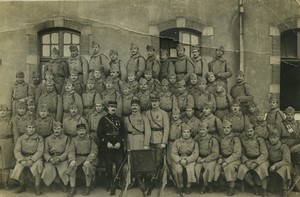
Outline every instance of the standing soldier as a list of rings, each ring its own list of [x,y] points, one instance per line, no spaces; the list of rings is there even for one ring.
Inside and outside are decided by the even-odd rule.
[[[192,60],[186,55],[185,54],[185,50],[184,45],[180,44],[178,44],[177,49],[177,53],[178,57],[175,63],[175,72],[177,76],[177,79],[178,81],[183,80],[187,83],[189,79],[191,73],[192,74],[194,71],[194,66]]]
[[[284,113],[280,110],[279,105],[279,100],[276,96],[272,95],[269,100],[269,104],[270,108],[269,112],[267,113],[266,120],[268,124],[276,126],[280,126],[282,121],[286,118],[285,117]]]
[[[146,48],[148,56],[147,60],[146,58],[145,70],[151,70],[153,75],[154,80],[159,78],[160,70],[160,64],[155,55],[155,48],[153,46],[147,45]]]
[[[127,71],[127,73],[135,73],[138,81],[144,74],[145,66],[145,58],[139,54],[139,48],[137,44],[132,43],[130,48],[131,56],[127,63],[126,69]]]
[[[15,141],[14,143],[14,134],[12,131],[12,123],[8,114],[8,108],[4,104],[0,104],[0,129],[1,127],[0,136],[0,163],[1,175],[3,176],[0,176],[2,178],[1,181],[4,186],[6,190],[10,189],[8,184],[10,169],[12,169],[15,165],[15,159],[13,153]]]
[[[169,83],[167,79],[162,79],[161,86],[162,84],[162,90],[159,94],[161,102],[160,103],[160,108],[165,111],[169,114],[169,117],[171,117],[172,108],[173,109],[178,106],[177,100],[175,95],[173,95],[169,89]]]
[[[187,108],[188,109],[190,109],[194,108],[195,104],[195,101],[193,96],[187,92],[186,88],[186,84],[184,80],[182,80],[178,82],[178,95],[176,95],[177,100],[179,109],[180,109],[181,113],[180,117],[182,118],[185,117]]]
[[[103,153],[104,158],[106,167],[107,179],[107,184],[108,182],[107,188],[111,188],[111,194],[115,194],[116,188],[112,185],[113,177],[113,161],[116,165],[116,169],[119,169],[122,163],[123,158],[124,154],[125,144],[125,135],[126,137],[124,123],[120,117],[116,115],[117,101],[108,101],[108,114],[100,119],[98,128],[97,132],[98,138],[100,142],[99,150]]]
[[[30,118],[31,119],[36,119],[37,115],[36,107],[35,102],[33,98],[29,98],[27,101],[27,111],[25,115],[25,116]]]
[[[215,167],[217,163],[217,159],[219,158],[219,144],[217,139],[208,133],[208,127],[207,123],[200,123],[199,128],[199,132],[195,137],[195,142],[198,143],[199,151],[199,155],[196,162],[195,168],[195,172],[197,180],[198,182],[200,178],[201,173],[203,178],[203,185],[201,189],[200,190],[200,194],[203,194],[211,190],[211,185],[209,184],[213,181],[214,177]],[[203,174],[202,175],[202,170],[203,170]]]
[[[213,136],[219,139],[222,137],[223,133],[223,125],[221,120],[212,113],[213,112],[215,107],[212,102],[206,102],[204,103],[203,114],[200,120],[201,120],[202,123],[206,123],[208,126],[208,133]]]
[[[102,75],[107,77],[109,74],[110,67],[109,65],[109,61],[108,57],[101,53],[100,50],[100,44],[93,41],[92,44],[92,49],[93,53],[90,58],[89,69],[88,67],[89,76],[92,76],[94,71],[97,69],[98,70],[100,70]]]
[[[52,134],[52,127],[54,119],[53,119],[51,115],[49,115],[48,107],[46,104],[42,104],[38,112],[39,116],[38,117],[35,121],[37,133],[43,137],[44,139]]]
[[[75,92],[73,83],[69,80],[65,83],[65,92],[62,97],[63,105],[63,118],[67,117],[69,112],[70,105],[74,103],[77,105],[79,113],[81,116],[83,113],[83,105],[81,96],[77,93]]]
[[[216,81],[215,86],[215,90],[216,90],[214,94],[216,103],[216,109],[214,114],[219,118],[222,120],[224,117],[225,116],[230,113],[231,106],[232,104],[232,100],[233,100],[231,96],[226,92],[224,88],[224,84],[220,81]]]
[[[159,94],[161,91],[161,84],[159,80],[154,78],[153,77],[152,70],[145,70],[144,75],[145,79],[147,80],[150,93],[157,94]]]
[[[160,78],[159,76],[160,82],[162,79],[166,79],[168,78],[168,74],[171,73],[175,73],[175,67],[173,63],[169,58],[169,52],[165,49],[161,49],[161,58],[160,65],[161,63],[160,74]]]
[[[207,65],[206,61],[204,61],[200,55],[200,47],[198,44],[197,46],[193,46],[192,49],[192,59],[194,66],[194,73],[199,77],[203,78],[205,75],[207,71],[208,70],[204,70],[207,69]],[[205,63],[205,67],[204,65]]]
[[[237,174],[238,179],[243,180],[253,187],[255,195],[258,195],[258,188],[255,186],[254,177],[259,179],[262,186],[263,192],[262,196],[267,197],[268,173],[269,162],[268,161],[268,152],[265,140],[262,138],[258,137],[253,129],[251,124],[248,124],[245,130],[246,135],[241,139],[242,147],[242,162],[240,166],[239,165],[238,176]]]
[[[220,47],[216,49],[216,55],[212,61],[208,63],[208,70],[209,72],[213,72],[215,75],[217,80],[221,80],[224,84],[224,86],[227,93],[228,91],[228,84],[227,79],[231,77],[232,76],[232,72],[231,69],[228,64],[226,59],[223,58],[223,56],[225,52],[225,50],[223,46],[220,46]]]
[[[70,138],[66,136],[63,132],[62,124],[59,122],[55,122],[54,120],[53,125],[53,132],[50,136],[45,139],[45,148],[43,156],[45,161],[44,165],[44,169],[41,177],[46,185],[46,186],[50,186],[57,176],[57,173],[63,184],[63,191],[66,192],[67,190],[67,185],[69,181],[69,177],[66,173],[68,166],[68,147],[70,143]]]
[[[198,133],[199,125],[200,121],[201,120],[197,118],[194,114],[194,109],[192,108],[187,108],[186,111],[185,117],[181,118],[184,123],[188,125],[191,129],[191,137],[194,138]]]
[[[259,111],[255,102],[253,101],[249,101],[247,105],[248,106],[246,114],[248,117],[250,122],[254,127],[255,128],[257,124],[257,115]]]
[[[18,138],[17,142],[14,149],[14,154],[17,161],[16,165],[12,173],[11,178],[20,181],[20,186],[16,189],[15,193],[20,193],[26,191],[26,186],[25,184],[27,181],[25,177],[25,169],[29,169],[35,179],[35,191],[36,195],[41,195],[42,193],[40,190],[41,174],[43,170],[43,160],[42,158],[44,150],[44,141],[42,137],[36,133],[36,130],[34,122],[29,122],[26,127],[26,133]]]
[[[145,78],[141,78],[139,81],[139,90],[136,95],[137,95],[137,96],[141,102],[141,111],[144,112],[150,109],[151,104],[150,101],[150,93],[149,89],[148,82]]]
[[[98,161],[98,149],[96,144],[92,138],[88,133],[87,128],[85,124],[77,124],[76,126],[77,132],[77,136],[71,139],[70,145],[68,149],[68,158],[69,164],[67,172],[69,175],[71,189],[67,197],[73,197],[76,192],[76,183],[77,169],[81,168],[85,176],[86,188],[82,195],[86,196],[89,195],[92,181],[94,178]]]
[[[190,76],[189,81],[189,85],[187,87],[188,92],[195,97],[195,94],[200,91],[199,88],[199,83],[198,76],[194,73],[193,72]]]
[[[242,151],[241,142],[239,138],[234,136],[232,132],[232,123],[226,120],[223,123],[223,132],[224,134],[220,141],[220,155],[215,168],[215,175],[214,180],[217,181],[225,176],[226,180],[229,184],[229,189],[227,193],[228,196],[233,196],[234,194],[234,190],[235,182],[237,178],[237,171],[241,162],[241,153]],[[222,175],[222,171],[225,173]],[[222,176],[223,177],[219,177],[221,174]]]
[[[95,82],[90,77],[87,82],[87,86],[86,91],[82,96],[83,106],[83,116],[86,117],[87,117],[88,114],[91,113],[94,108],[95,102],[97,100],[101,99],[101,98],[100,94],[96,92],[95,87]]]
[[[110,50],[109,56],[110,58],[109,66],[110,64],[110,70],[114,70],[118,71],[119,74],[120,72],[119,78],[124,82],[126,81],[127,77],[127,73],[125,64],[119,59],[117,50]]]
[[[255,131],[258,136],[264,138],[266,142],[267,141],[269,137],[269,129],[271,126],[266,122],[264,118],[265,118],[265,113],[261,111],[258,110],[256,114],[257,114],[256,120],[257,118],[257,123],[254,128]]]
[[[147,116],[150,122],[151,130],[151,136],[150,145],[155,151],[155,159],[157,168],[158,168],[163,158],[162,155],[162,150],[165,149],[168,142],[169,132],[169,128],[170,126],[168,113],[159,108],[160,102],[160,97],[157,95],[152,94],[151,97],[151,104],[152,108],[148,111],[147,111],[145,115]]]
[[[46,63],[44,67],[44,70],[43,79],[45,79],[46,73],[51,70],[53,74],[54,78],[53,79],[56,85],[58,94],[62,94],[61,93],[65,79],[67,79],[69,76],[69,70],[68,65],[65,61],[60,58],[60,51],[54,47],[51,52],[51,58],[50,62]]]
[[[41,83],[40,74],[36,72],[33,72],[32,77],[32,84],[30,84],[30,87],[33,93],[33,95],[35,103],[35,107],[37,107],[38,102],[39,98],[40,97],[42,93],[43,85]]]
[[[134,95],[131,91],[130,86],[128,84],[124,84],[122,88],[122,116],[129,116],[131,113],[131,103],[132,99],[134,96]]]
[[[97,93],[101,94],[101,91],[102,93],[105,89],[105,82],[106,78],[104,74],[103,74],[99,68],[95,68],[93,74],[92,79],[94,80],[95,84],[95,89]]]
[[[39,99],[37,109],[38,112],[42,104],[46,104],[48,107],[49,113],[56,121],[60,121],[62,120],[63,110],[62,99],[61,95],[57,94],[57,93],[55,90],[54,80],[53,82],[52,80],[46,82],[45,91],[41,96]]]
[[[88,78],[88,74],[89,68],[88,62],[84,57],[79,54],[79,49],[78,51],[77,45],[70,45],[69,50],[70,48],[71,56],[68,60],[69,70],[76,70],[78,73],[78,77],[81,83],[87,84],[86,83]]]
[[[247,111],[248,106],[248,102],[253,101],[253,97],[251,92],[252,90],[251,86],[247,83],[244,80],[244,74],[242,71],[238,71],[236,75],[236,83],[232,88],[231,86],[230,94],[233,98],[234,99],[238,100],[241,104],[241,110],[244,115]]]

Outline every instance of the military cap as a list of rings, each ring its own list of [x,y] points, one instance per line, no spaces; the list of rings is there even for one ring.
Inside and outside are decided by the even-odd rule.
[[[68,84],[72,84],[73,86],[73,81],[71,79],[67,79],[65,83],[65,85]]]
[[[172,114],[180,114],[180,109],[178,107],[174,107],[172,110]]]
[[[34,71],[33,70],[32,77],[39,77],[40,75],[38,72]]]
[[[51,53],[59,55],[60,53],[60,52],[55,46],[51,51]]]
[[[205,78],[200,77],[198,81],[199,84],[206,84],[207,82]]]
[[[25,108],[26,110],[27,106],[26,102],[20,101],[17,103],[17,108]]]
[[[161,84],[164,85],[169,85],[169,81],[166,79],[162,79]]]
[[[269,102],[276,101],[274,102],[279,102],[279,100],[278,96],[276,96],[272,94],[270,98],[269,97]]]
[[[58,121],[53,121],[52,126],[54,127],[52,128],[62,127],[62,123]]]
[[[35,103],[34,99],[30,98],[27,100],[27,105],[34,105]]]
[[[192,51],[196,50],[199,51],[200,51],[200,46],[198,45],[194,45],[196,46],[192,46]]]
[[[159,101],[160,99],[159,95],[155,94],[150,94],[150,100],[153,101]]]
[[[155,48],[153,46],[149,45],[147,45],[146,48],[147,51],[151,50],[155,51]]]
[[[132,75],[136,76],[136,75],[135,71],[129,71],[128,74],[128,76]]]
[[[133,97],[131,101],[131,105],[135,103],[136,104],[140,105],[140,99],[137,97]]]
[[[99,104],[103,104],[104,102],[102,98],[100,97],[96,97],[94,103],[96,104],[94,105]]]
[[[237,105],[241,105],[240,101],[238,99],[234,99],[232,103],[232,105],[237,104]]]
[[[47,80],[46,83],[46,85],[54,85],[56,83],[52,80]]]
[[[97,46],[101,47],[100,46],[100,44],[94,41],[92,41],[92,47]]]
[[[160,52],[162,56],[164,54],[168,56],[169,54],[168,50],[164,49],[161,49]]]
[[[258,105],[253,101],[249,101],[248,103],[248,107],[256,107]]]
[[[75,103],[73,103],[69,105],[69,109],[76,108],[78,108],[78,105]]]
[[[86,129],[86,125],[82,123],[81,124],[77,124],[76,127],[76,129]]]
[[[44,104],[41,104],[39,110],[42,111],[43,110],[47,110],[48,112],[48,105],[46,103],[42,103]]]
[[[215,107],[213,103],[211,102],[205,102],[203,106],[204,108],[208,108],[212,110],[214,110]]]
[[[245,131],[253,130],[253,125],[251,124],[247,124],[245,127]]]
[[[111,76],[107,77],[107,79],[105,81],[105,83],[113,83],[113,80]]]
[[[176,49],[178,50],[183,49],[185,50],[185,48],[183,44],[180,43],[178,44]]]
[[[144,83],[148,83],[148,81],[144,78],[140,78],[139,83],[140,84]]]
[[[279,137],[279,134],[276,128],[271,128],[271,130],[269,132],[269,138],[274,137]]]
[[[76,69],[73,69],[69,72],[71,73],[69,74],[78,75],[78,71]]]
[[[52,75],[54,75],[52,70],[50,70],[52,69],[48,70],[45,72],[45,76],[48,75],[54,76]]]
[[[287,114],[288,113],[295,113],[295,109],[293,107],[289,106],[285,109],[285,113]]]
[[[131,43],[131,48],[130,46],[131,50],[133,48],[139,48],[139,46],[137,44],[133,43]]]
[[[191,127],[185,123],[183,123],[181,129],[183,130],[181,131],[186,131],[187,130],[191,131]]]
[[[240,70],[240,72],[239,70],[236,74],[236,76],[240,75],[244,76],[244,72]]]
[[[190,76],[190,78],[198,78],[198,76],[194,73],[193,72]]]
[[[118,53],[117,50],[113,49],[111,50],[110,51],[109,55],[117,55],[118,57]]]
[[[170,72],[168,75],[168,79],[174,76],[176,76],[176,73],[174,72]]]
[[[78,50],[78,49],[77,45],[71,44],[73,45],[70,45],[69,49],[70,51],[74,51]]]
[[[206,128],[207,129],[208,128],[208,124],[206,122],[203,122],[199,123],[199,128]]]
[[[117,101],[110,100],[109,102],[108,100],[108,106],[117,106]]]
[[[154,72],[150,69],[145,69],[144,74],[148,74],[151,73],[152,74]]]
[[[223,82],[220,80],[216,80],[215,82],[215,86],[218,85],[222,86],[223,88],[224,86],[224,82]]]
[[[220,50],[221,52],[225,53],[225,48],[223,46],[219,46],[216,50]]]
[[[214,73],[212,72],[207,72],[206,75],[207,78],[212,75],[214,75]]]
[[[93,78],[91,76],[89,79],[88,77],[87,83],[90,83],[95,84],[95,82]]]
[[[8,110],[8,109],[7,105],[3,104],[0,104],[0,110]]]
[[[223,121],[223,126],[232,126],[232,123],[230,121],[226,120]]]
[[[182,87],[186,85],[186,82],[183,80],[179,81],[178,81],[177,85],[178,83],[178,87]]]
[[[24,72],[20,71],[19,71],[16,73],[16,77],[24,77],[25,76]]]
[[[35,121],[28,121],[26,125],[26,127],[30,126],[34,126],[35,128],[36,124]]]

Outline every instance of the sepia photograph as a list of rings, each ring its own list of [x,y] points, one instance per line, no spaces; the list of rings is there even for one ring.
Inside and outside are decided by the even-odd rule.
[[[30,197],[34,196],[51,197],[101,196],[132,197],[213,197],[218,196],[255,197],[300,197],[300,0],[10,0],[0,0],[0,197]]]

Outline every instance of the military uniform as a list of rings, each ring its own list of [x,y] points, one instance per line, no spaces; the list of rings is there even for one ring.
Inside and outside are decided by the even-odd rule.
[[[185,90],[183,93],[179,93],[176,95],[178,106],[181,112],[181,117],[184,117],[186,112],[186,109],[190,109],[195,107],[195,101],[194,97]],[[185,86],[185,82],[184,81],[183,81],[178,82],[178,83],[177,90],[178,88],[178,87],[182,87]]]
[[[98,92],[97,94],[95,89],[91,89],[93,90],[88,90],[82,95],[83,107],[83,116],[85,116],[86,117],[94,108],[96,99],[97,100],[101,100],[101,96]]]
[[[201,118],[203,111],[203,107],[205,102],[212,102],[214,106],[216,106],[215,101],[215,96],[211,93],[206,90],[205,92],[200,92],[200,91],[196,93],[194,97],[195,99],[195,115],[199,118]]]
[[[218,140],[223,134],[223,125],[221,120],[217,117],[211,113],[207,116],[203,115],[201,119],[199,120],[203,123],[209,124],[208,125],[208,133],[213,136],[217,138]]]
[[[38,103],[39,98],[42,94],[43,89],[43,85],[38,82],[34,81],[32,82],[34,83],[30,84],[31,91],[32,90],[35,103],[36,108]],[[40,79],[40,77],[38,73],[34,72],[33,73],[33,78],[37,77],[38,78]]]
[[[129,81],[125,84],[128,84],[130,86],[131,92],[135,95],[138,91],[138,89],[139,83],[136,81],[129,82]]]
[[[165,79],[169,78],[168,77],[168,74],[172,72],[173,73],[175,73],[175,66],[171,60],[168,59],[164,61],[159,62],[161,63],[160,72],[160,80]]]
[[[175,95],[172,94],[170,90],[164,91],[163,90],[159,93],[160,99],[160,108],[165,111],[169,114],[170,117],[171,113],[171,112],[173,108],[178,107],[178,103]],[[169,83],[165,78],[162,82],[162,84],[165,83],[169,84]]]
[[[214,108],[216,109],[214,113],[216,116],[222,120],[224,117],[230,113],[230,109],[232,102],[232,97],[224,91],[222,92],[215,92],[214,96],[215,96],[216,107]]]
[[[121,94],[114,89],[110,89],[112,90],[107,90],[103,92],[101,92],[101,97],[103,101],[104,105],[105,106],[107,107],[108,106],[108,102],[112,100],[115,101],[117,101],[118,105],[117,103],[117,113],[115,113],[119,116],[123,115],[122,114],[122,98]]]
[[[177,76],[177,80],[179,81],[181,80],[185,80],[185,82],[188,82],[190,74],[192,74],[194,71],[194,66],[192,61],[188,56],[184,55],[182,56],[177,58],[176,62],[175,63],[175,72]]]
[[[156,79],[152,79],[148,81],[148,84],[149,90],[151,93],[158,94],[161,92],[161,83]]]
[[[52,128],[53,120],[54,120],[49,114],[48,116],[44,118],[40,117],[35,120],[36,127],[36,131],[39,135],[43,137],[44,139],[52,134]]]
[[[195,94],[196,96],[197,92],[201,91],[199,89],[199,84],[198,83],[194,85],[192,84],[190,84],[187,86],[187,90],[189,94],[191,94],[195,99]]]
[[[193,139],[198,133],[199,126],[200,120],[201,119],[199,119],[195,116],[193,115],[192,117],[188,117],[185,115],[182,119],[183,122],[191,128],[191,135]]]
[[[148,90],[144,91],[140,90],[136,95],[139,99],[141,102],[141,111],[144,112],[150,109],[150,91]]]
[[[112,60],[109,62],[110,68],[110,70],[117,70],[120,74],[119,78],[123,81],[125,82],[127,78],[127,73],[125,64],[119,59],[115,59],[117,60]]]
[[[103,109],[99,114],[96,110],[92,112],[87,116],[89,128],[90,128],[90,132],[91,138],[92,136],[97,144],[98,144],[99,141],[97,137],[97,132],[98,126],[100,119],[106,115],[108,113]]]
[[[18,137],[25,133],[26,129],[25,129],[28,123],[34,121],[34,119],[32,117],[24,115],[22,116],[18,114],[17,114],[12,118],[11,122],[12,121],[13,130],[14,136],[13,135],[15,143],[16,142]],[[20,105],[24,105],[23,107],[27,106],[26,105],[25,103]]]
[[[285,115],[284,114],[279,108],[274,108],[276,109],[271,109],[267,114],[266,119],[267,123],[271,125],[275,125],[280,126],[281,122],[285,119]]]
[[[157,60],[155,55],[151,55],[153,56],[149,56],[146,60],[145,65],[145,70],[151,70],[153,74],[153,78],[156,79],[160,78],[159,77],[160,71],[160,64],[158,60]]]
[[[76,70],[78,73],[78,78],[80,82],[86,84],[88,78],[89,72],[88,74],[89,68],[88,62],[85,57],[79,54],[75,57],[70,57],[68,60],[69,70]],[[78,46],[72,45],[70,47],[71,52],[73,50],[78,50],[77,47]]]
[[[122,100],[122,116],[129,116],[131,113],[131,101],[134,96],[131,92],[127,95],[123,95]]]
[[[105,91],[106,87],[105,89],[105,79],[107,79],[103,76],[98,79],[94,77],[93,78],[95,85],[95,89],[97,93],[101,94],[101,92]]]
[[[252,101],[253,99],[253,97],[251,91],[251,87],[248,83],[242,82],[243,83],[238,83],[231,88],[230,93],[230,94],[233,98],[234,99],[238,99],[240,101],[241,105],[241,109],[244,115],[246,113],[248,106],[248,102]]]
[[[232,127],[234,135],[240,137],[243,133],[245,129],[246,125],[250,124],[250,122],[247,116],[242,114],[241,112],[237,113],[234,113],[232,112],[230,113],[224,117],[223,121],[226,120],[227,120],[232,123]]]
[[[145,58],[142,56],[141,56],[139,52],[136,54],[131,56],[127,63],[126,69],[127,71],[127,73],[135,73],[138,81],[142,76],[143,76],[145,68]]]
[[[255,131],[257,135],[258,136],[265,139],[266,140],[268,139],[269,135],[269,125],[270,127],[269,123],[268,125],[266,121],[257,121],[257,123],[254,128]]]
[[[63,100],[62,98],[63,104],[63,118],[67,117],[69,114],[69,108],[71,104],[75,103],[77,105],[78,109],[78,112],[82,117],[83,113],[83,104],[81,96],[74,91],[70,91],[72,92],[65,92],[64,96],[63,94]]]
[[[96,53],[91,55],[89,63],[89,72],[90,74],[94,72],[93,71],[97,69],[101,71],[104,76],[108,76],[109,74],[110,65],[109,64],[109,59],[106,55],[102,54],[100,51]],[[93,43],[93,45],[95,44],[99,44],[97,43]]]
[[[87,131],[89,131],[89,127],[86,119],[80,115],[78,114],[73,117],[70,115],[64,118],[63,123],[63,128],[66,135],[70,137],[75,137],[77,134],[76,125],[81,124],[85,124],[87,129]]]

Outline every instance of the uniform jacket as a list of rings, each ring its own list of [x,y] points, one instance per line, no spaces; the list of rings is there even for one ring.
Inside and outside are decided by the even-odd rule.
[[[222,58],[214,58],[214,60],[208,63],[208,71],[214,73],[216,77],[216,79],[219,79],[223,81],[227,81],[227,77],[228,78],[232,76],[232,72],[226,60]]]
[[[171,60],[168,59],[164,61],[159,62],[161,63],[160,74],[160,80],[165,79],[167,79],[170,72],[171,73],[175,73],[175,66]]]
[[[78,107],[78,111],[80,115],[83,115],[83,105],[81,96],[74,91],[70,91],[72,92],[65,92],[65,94],[63,96],[63,109],[65,113],[69,113],[69,106],[73,103],[75,103]]]
[[[145,67],[145,58],[138,53],[136,54],[131,56],[127,63],[126,69],[128,74],[133,72],[136,73],[137,80],[138,80],[144,75]]]
[[[45,161],[49,162],[50,159],[55,156],[59,158],[61,162],[62,161],[65,161],[68,157],[68,147],[70,144],[70,138],[64,134],[62,133],[61,135],[57,136],[53,134],[46,138],[45,141],[45,148],[43,156],[45,160]]]
[[[183,79],[187,82],[188,82],[190,76],[194,71],[194,66],[192,61],[188,56],[184,55],[182,56],[177,58],[177,61],[175,63],[175,72],[177,76],[177,80],[179,81]]]
[[[199,150],[198,145],[195,141],[194,139],[190,138],[186,140],[181,137],[175,141],[172,147],[171,154],[171,156],[174,162],[177,163],[183,158],[185,158],[189,164],[190,163],[195,162],[197,159],[199,154]]]
[[[233,133],[230,134],[225,136],[221,138],[220,145],[220,157],[223,158],[224,161],[229,164],[233,162],[241,159],[242,148],[240,139],[238,137],[234,137]]]
[[[276,145],[272,145],[269,141],[267,144],[269,154],[268,158],[271,164],[276,166],[274,167],[277,169],[278,169],[283,166],[290,166],[291,164],[291,156],[289,148],[287,145],[283,144],[279,141]]]
[[[69,70],[76,70],[78,73],[78,77],[82,83],[83,82],[85,85],[87,82],[88,76],[89,66],[88,62],[85,57],[78,54],[76,57],[70,57],[68,60]]]
[[[52,129],[53,119],[49,114],[47,117],[43,118],[40,117],[35,120],[36,126],[36,132],[44,138],[45,138],[51,135],[52,133]]]
[[[247,103],[252,100],[253,100],[252,92],[251,91],[251,87],[248,83],[242,82],[243,83],[238,83],[233,86],[230,91],[230,95],[235,99],[237,99],[242,103]]]
[[[39,99],[37,109],[38,112],[40,110],[40,106],[43,104],[47,104],[48,108],[48,110],[51,116],[57,121],[62,121],[63,107],[62,101],[62,97],[59,95],[54,91],[52,92],[47,92],[43,93]]]
[[[109,64],[110,64],[110,70],[118,70],[120,74],[119,78],[123,81],[125,82],[127,78],[127,73],[125,64],[119,59],[115,60],[111,60]]]
[[[86,119],[80,115],[78,114],[73,117],[70,115],[64,118],[63,123],[63,128],[66,135],[73,137],[77,135],[77,130],[76,125],[81,124],[85,124],[88,132],[89,132],[89,126]]]
[[[203,137],[199,134],[198,133],[195,137],[195,142],[199,143],[198,144],[199,150],[199,157],[204,158],[205,158],[205,162],[211,162],[217,160],[217,159],[219,156],[219,144],[217,139],[208,134],[207,136]]]
[[[92,73],[95,69],[96,67],[96,70],[100,70],[106,77],[107,75],[108,77],[110,68],[109,61],[109,60],[107,56],[99,52],[95,54],[92,54],[90,58],[89,69],[89,73]]]
[[[146,60],[145,70],[152,70],[153,76],[154,79],[158,79],[159,78],[160,70],[160,64],[158,60],[157,60],[155,55],[148,57]]]

